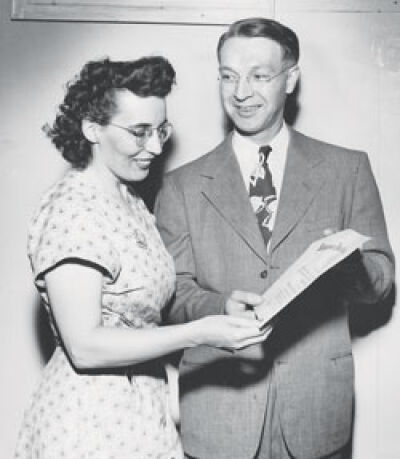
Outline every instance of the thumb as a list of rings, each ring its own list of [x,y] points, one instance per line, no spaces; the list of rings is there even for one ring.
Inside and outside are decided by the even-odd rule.
[[[263,301],[263,297],[255,293],[242,291],[237,290],[237,291],[232,292],[231,299],[236,302],[250,305],[255,306],[259,304]]]

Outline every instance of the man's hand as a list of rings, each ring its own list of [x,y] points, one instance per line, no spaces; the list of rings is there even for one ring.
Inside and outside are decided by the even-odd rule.
[[[360,250],[356,250],[338,264],[333,267],[330,271],[337,281],[344,296],[347,300],[354,301],[359,301],[365,298],[374,298],[374,293],[367,272],[363,264],[363,258]],[[328,228],[323,231],[324,236],[328,236],[338,231],[338,229]]]
[[[337,265],[331,271],[339,274],[339,275],[344,276],[351,279],[358,272],[362,271],[362,260],[360,251],[357,250],[343,260]],[[323,236],[328,236],[335,233],[339,231],[337,228],[326,228],[323,232]]]
[[[255,293],[247,292],[237,290],[232,292],[225,305],[225,314],[233,316],[253,319],[257,317],[254,311],[254,307],[262,303],[263,297]]]

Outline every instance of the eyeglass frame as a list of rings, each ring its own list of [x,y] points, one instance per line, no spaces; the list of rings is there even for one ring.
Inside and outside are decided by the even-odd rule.
[[[172,134],[173,124],[166,120],[157,127],[153,127],[149,124],[143,123],[139,123],[131,127],[122,126],[116,123],[108,123],[108,125],[119,128],[126,131],[134,137],[137,145],[140,148],[144,147],[152,136],[154,135],[154,131],[157,131],[159,141],[163,145],[165,144]],[[166,138],[164,140],[160,135],[160,130],[166,127],[169,127],[169,132]],[[143,136],[138,135],[135,131],[139,126],[145,130]]]
[[[276,78],[281,75],[285,72],[296,68],[298,64],[292,64],[291,66],[285,67],[275,74],[266,76],[264,80],[258,81],[255,82],[257,84],[268,84]],[[232,81],[227,81],[223,79],[223,75],[220,74],[218,78],[222,86],[223,85],[230,85],[224,87],[228,87],[231,85],[235,85],[235,90],[241,78],[239,74],[232,70],[228,70],[233,78],[234,77]],[[247,74],[245,78],[249,85],[254,88],[254,80],[253,82],[249,79],[260,70],[258,68],[257,70],[251,71]]]

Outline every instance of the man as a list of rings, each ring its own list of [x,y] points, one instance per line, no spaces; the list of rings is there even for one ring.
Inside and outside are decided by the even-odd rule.
[[[390,291],[394,276],[394,262],[387,236],[382,206],[367,156],[361,152],[347,150],[309,138],[289,128],[283,118],[286,98],[295,88],[299,75],[299,48],[297,36],[292,30],[272,20],[253,18],[235,22],[220,39],[218,46],[221,98],[226,113],[234,125],[234,131],[210,153],[166,176],[156,207],[156,214],[161,234],[176,263],[177,279],[176,297],[169,316],[173,322],[185,322],[210,314],[253,315],[261,294],[288,268],[313,241],[330,232],[350,228],[371,237],[362,250],[322,277],[290,304],[274,324],[272,332],[265,343],[234,353],[203,347],[185,350],[180,366],[181,378],[181,420],[183,443],[187,456],[204,459],[289,459],[343,458],[351,435],[353,394],[353,364],[346,308],[352,302],[378,303]]]

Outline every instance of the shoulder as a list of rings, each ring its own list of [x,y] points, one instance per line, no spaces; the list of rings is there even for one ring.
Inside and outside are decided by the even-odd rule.
[[[290,132],[290,140],[291,144],[296,150],[301,152],[311,158],[327,161],[327,163],[335,167],[344,168],[351,166],[356,167],[361,163],[369,161],[366,152],[341,146],[310,137],[295,130],[291,129]]]
[[[84,181],[79,179],[73,172],[69,171],[59,180],[44,193],[36,210],[35,214],[36,218],[45,215],[49,217],[56,218],[66,213],[86,213],[91,211],[96,200],[96,194],[87,185]]]
[[[199,177],[206,175],[214,171],[223,160],[232,150],[230,136],[229,136],[216,146],[216,147],[202,155],[196,159],[181,166],[167,173],[164,178],[166,182],[172,182],[182,186],[191,185],[195,184]]]
[[[103,194],[100,198],[95,189],[75,175],[67,173],[64,177],[49,189],[44,195],[36,212],[33,217],[28,233],[28,254],[36,280],[41,279],[44,273],[59,263],[68,259],[77,259],[97,265],[110,274],[113,280],[120,269],[119,257],[114,245],[114,241],[110,234],[110,226],[104,212],[105,208],[102,204]]]
[[[98,227],[99,219],[99,208],[96,203],[96,196],[91,189],[90,189],[71,172],[67,172],[64,177],[59,180],[45,192],[41,199],[37,208],[32,216],[28,231],[29,244],[28,249],[33,250],[35,246],[43,242],[46,237],[58,238],[62,239],[72,232],[76,237],[78,228],[85,232]],[[91,224],[92,221],[96,221],[96,224]]]

